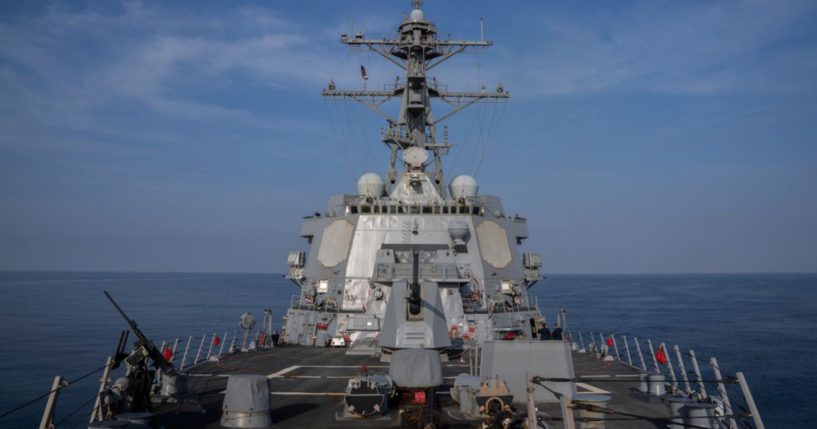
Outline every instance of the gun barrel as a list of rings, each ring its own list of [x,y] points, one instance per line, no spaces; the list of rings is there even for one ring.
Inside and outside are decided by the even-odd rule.
[[[132,328],[136,328],[137,324],[132,319],[131,320],[119,305],[118,305],[109,293],[108,291],[103,291],[108,300],[110,301],[115,308],[120,314],[128,323]]]
[[[105,295],[128,324],[135,335],[139,338],[139,342],[146,348],[151,359],[157,368],[162,368],[167,373],[172,375],[175,374],[175,370],[172,364],[166,360],[157,348],[138,328],[136,322],[128,317],[127,315],[111,296],[108,291],[103,291]]]

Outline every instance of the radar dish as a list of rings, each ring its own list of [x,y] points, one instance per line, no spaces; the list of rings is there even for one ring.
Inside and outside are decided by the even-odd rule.
[[[429,157],[428,153],[425,149],[418,147],[410,147],[404,151],[403,156],[404,161],[411,166],[416,168],[420,168],[427,161]]]

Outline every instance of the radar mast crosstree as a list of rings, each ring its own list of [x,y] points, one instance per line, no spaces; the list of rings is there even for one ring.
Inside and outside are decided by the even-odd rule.
[[[389,184],[393,185],[397,179],[397,160],[399,150],[404,152],[404,171],[426,172],[426,168],[433,162],[433,170],[429,175],[434,181],[441,194],[446,196],[445,184],[441,157],[449,152],[450,145],[445,137],[442,143],[438,143],[436,125],[474,103],[487,101],[500,102],[508,100],[510,95],[500,83],[494,92],[487,92],[483,86],[479,92],[463,92],[449,91],[433,78],[429,84],[427,72],[470,47],[491,47],[493,42],[482,39],[475,41],[463,40],[437,39],[437,30],[433,23],[425,19],[421,0],[412,0],[414,9],[398,28],[398,39],[367,39],[363,32],[357,32],[351,37],[346,34],[341,34],[341,43],[352,46],[365,46],[405,71],[405,81],[401,82],[398,76],[393,86],[378,90],[338,90],[332,81],[321,94],[329,99],[350,99],[364,105],[385,118],[388,123],[381,134],[381,138],[391,151],[388,173]],[[437,118],[432,118],[431,98],[436,98],[451,106],[451,110]],[[380,108],[383,104],[398,97],[401,101],[398,117],[394,117]],[[429,150],[434,157],[428,162]]]

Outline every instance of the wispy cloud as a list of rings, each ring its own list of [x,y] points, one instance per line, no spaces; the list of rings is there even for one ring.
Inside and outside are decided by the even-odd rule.
[[[808,29],[817,9],[813,2],[796,1],[776,2],[748,0],[724,2],[638,2],[585,14],[548,7],[542,19],[541,41],[533,43],[531,48],[517,54],[524,71],[516,82],[536,94],[590,93],[609,89],[648,91],[693,95],[740,93],[779,93],[815,87],[817,41],[798,33],[797,29]]]

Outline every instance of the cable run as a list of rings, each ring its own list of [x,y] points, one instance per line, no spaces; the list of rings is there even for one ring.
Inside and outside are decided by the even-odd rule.
[[[7,416],[28,406],[33,404],[42,399],[46,397],[52,393],[63,389],[70,385],[80,381],[104,369],[108,365],[103,365],[103,366],[72,380],[65,382],[59,387],[55,389],[51,390],[12,409],[0,414],[0,419]]]
[[[56,428],[73,416],[78,412],[89,405],[93,401],[97,398],[97,393],[88,400],[77,407],[61,419],[54,424]]]

